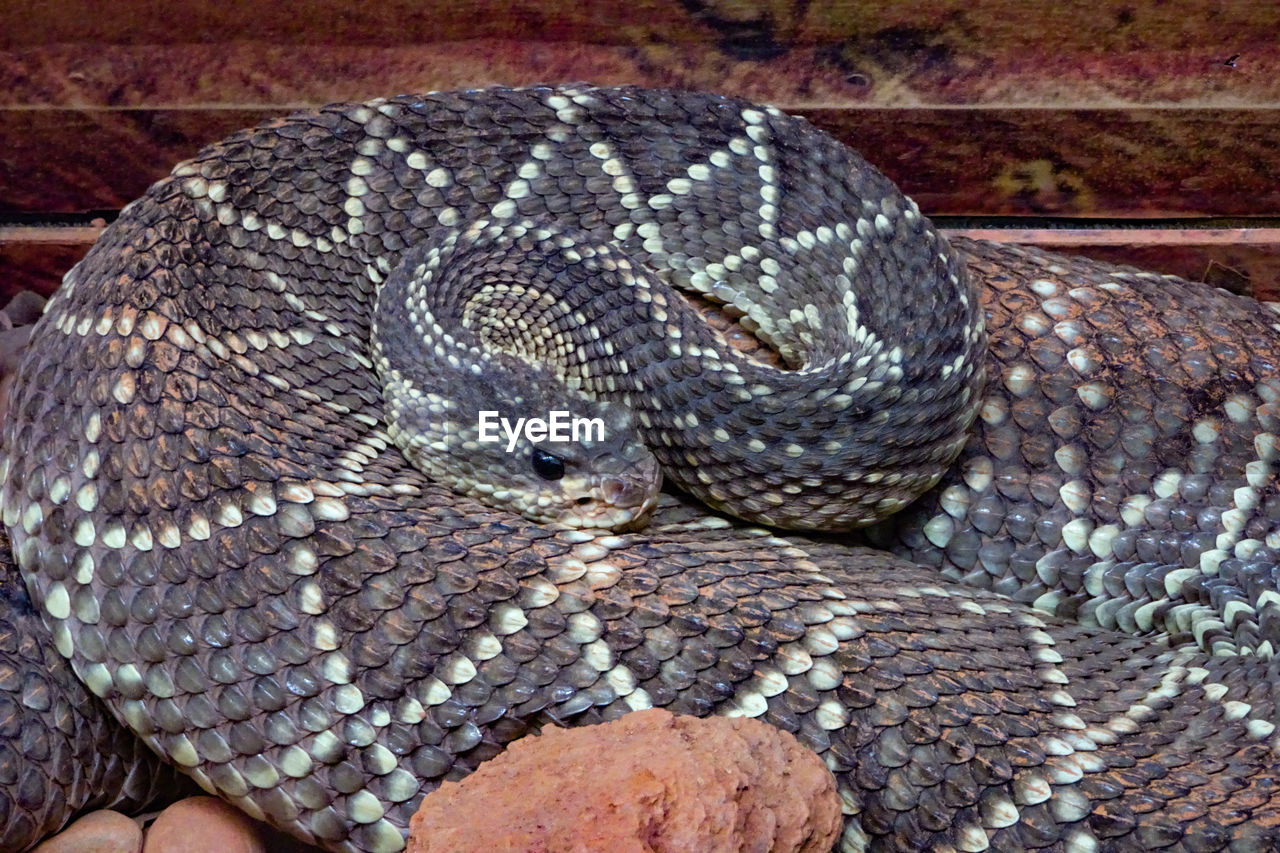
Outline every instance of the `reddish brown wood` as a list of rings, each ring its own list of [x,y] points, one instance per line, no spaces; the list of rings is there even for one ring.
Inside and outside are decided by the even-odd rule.
[[[703,45],[733,60],[765,64],[789,50],[821,47],[823,63],[852,74],[884,71],[902,80],[929,81],[964,88],[967,80],[1003,76],[1011,67],[1045,79],[1091,80],[1097,85],[1117,76],[1150,81],[1194,68],[1193,58],[1220,63],[1235,55],[1236,76],[1251,74],[1260,56],[1274,51],[1280,24],[1280,6],[1248,0],[1203,0],[1199,2],[1063,0],[1032,5],[1022,0],[906,0],[897,3],[801,2],[794,0],[584,0],[568,3],[543,0],[381,0],[354,5],[345,0],[298,0],[288,3],[171,3],[164,0],[114,0],[108,11],[92,0],[10,0],[0,7],[0,50],[85,44],[97,47],[154,45],[227,46],[251,42],[294,50],[322,46],[350,45],[373,49],[404,46],[429,48],[479,39],[506,39],[551,46],[573,43],[604,46]],[[1187,79],[1184,93],[1198,97],[1209,95],[1198,79]],[[1074,84],[1063,91],[1079,94]]]
[[[15,294],[24,290],[32,290],[47,296],[56,289],[63,276],[85,253],[100,231],[98,227],[51,228],[47,227],[0,227],[0,305],[4,305]]]
[[[780,0],[579,0],[384,0],[352,6],[347,0],[302,0],[291,4],[171,3],[160,0],[118,0],[107,14],[91,0],[14,0],[0,5],[0,219],[117,209],[208,141],[292,108],[403,91],[572,79],[721,90],[800,111],[863,151],[933,214],[1125,217],[1186,216],[1280,217],[1280,6],[1244,0],[1171,4],[1160,0],[1027,4],[1021,0],[913,0],[890,4]],[[1142,237],[1121,245],[1087,245],[1092,253],[1192,276],[1264,287],[1277,279],[1274,246],[1167,246]],[[8,286],[50,285],[81,247],[9,241],[0,243],[0,261]]]
[[[1279,214],[1280,155],[1275,152],[1280,106],[1280,6],[1237,0],[1172,4],[1153,0],[1027,4],[1018,0],[922,0],[893,4],[794,2],[790,0],[586,0],[571,4],[533,0],[385,0],[354,6],[342,0],[301,0],[292,4],[167,3],[156,0],[119,0],[108,15],[88,0],[0,3],[0,212],[65,212],[117,207],[197,147],[258,118],[302,106],[404,91],[573,79],[721,90],[804,112],[861,147],[934,213],[1117,215]]]
[[[173,39],[135,44],[61,42],[0,48],[0,108],[195,108],[215,106],[283,107],[369,97],[390,92],[566,80],[670,86],[730,92],[787,108],[990,106],[1056,108],[1162,106],[1237,108],[1275,107],[1280,91],[1280,52],[1273,31],[1261,35],[1259,26],[1229,36],[1174,46],[1163,43],[1112,48],[1047,39],[1043,49],[1027,31],[1009,42],[967,40],[952,30],[894,27],[873,31],[815,33],[810,41],[777,43],[752,56],[720,38],[714,30],[694,24],[678,33],[620,30],[603,39],[586,30],[551,41],[534,29],[502,37],[480,36],[449,40],[439,33],[406,43],[394,40],[376,43],[318,38],[301,45],[262,38],[194,43]]]
[[[0,116],[0,207],[0,216],[6,211],[49,213],[115,210],[141,195],[152,182],[168,173],[174,164],[195,154],[204,145],[239,128],[254,124],[266,116],[263,111],[225,110],[31,110]]]
[[[1280,228],[1194,229],[990,229],[958,229],[947,232],[972,238],[1033,245],[1051,251],[1082,255],[1111,263],[1127,265],[1203,282],[1267,301],[1280,301]]]
[[[807,113],[813,121],[864,154],[932,215],[964,214],[1150,217],[1213,215],[1252,216],[1280,212],[1280,110],[1162,109],[1012,109],[976,107],[962,110],[920,109],[907,111],[823,110]]]
[[[931,215],[1248,216],[1280,213],[1280,110],[1127,110],[919,109],[867,109],[801,111],[857,149],[890,176]],[[0,211],[79,212],[120,208],[205,144],[275,114],[281,109],[94,110],[47,110],[18,112],[19,120],[0,123]]]

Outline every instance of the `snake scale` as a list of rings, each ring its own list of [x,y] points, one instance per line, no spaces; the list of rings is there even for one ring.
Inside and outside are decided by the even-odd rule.
[[[734,99],[631,88],[560,87],[444,93],[328,107],[268,123],[207,149],[123,211],[51,301],[23,357],[3,427],[3,516],[26,586],[2,585],[23,623],[0,632],[0,731],[60,710],[62,734],[96,756],[95,780],[124,776],[113,735],[67,722],[69,703],[23,673],[37,651],[19,636],[39,615],[83,684],[144,741],[208,790],[327,850],[397,851],[420,798],[541,725],[591,723],[654,705],[689,714],[748,714],[790,731],[825,758],[844,798],[846,850],[1272,850],[1280,840],[1280,795],[1276,783],[1277,588],[1280,317],[1256,302],[1167,277],[982,242],[945,242],[875,170],[801,120]],[[610,253],[739,320],[799,379],[833,327],[870,340],[868,417],[903,396],[910,352],[925,352],[933,375],[971,370],[929,348],[940,334],[962,349],[981,344],[980,309],[988,324],[985,392],[947,391],[954,417],[972,428],[958,458],[926,496],[860,535],[783,533],[723,517],[682,496],[663,495],[647,528],[628,532],[574,530],[533,522],[449,491],[409,466],[387,430],[370,332],[379,288],[417,245],[464,236],[480,221],[512,238],[541,229],[571,254]],[[89,796],[57,758],[24,764],[12,738],[0,753],[6,844],[19,849],[63,818],[20,816],[41,776],[70,810]],[[968,271],[982,293],[967,314],[904,299],[903,261],[946,283]],[[823,438],[750,432],[724,439],[684,419],[692,445],[759,442],[803,459]],[[679,390],[682,370],[705,374],[712,355],[668,331],[665,381]],[[845,303],[814,294],[842,274],[873,286]],[[740,489],[765,519],[789,480]],[[910,302],[902,329],[880,327],[880,309]],[[702,483],[714,502],[731,470]]]

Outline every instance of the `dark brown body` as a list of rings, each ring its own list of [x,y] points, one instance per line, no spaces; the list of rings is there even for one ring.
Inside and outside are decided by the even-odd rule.
[[[646,531],[593,539],[496,512],[430,484],[387,445],[363,342],[380,254],[402,251],[406,235],[467,200],[497,215],[502,186],[534,140],[504,135],[523,99],[553,96],[505,93],[459,114],[400,100],[386,111],[353,105],[274,124],[211,149],[126,211],[64,287],[34,335],[4,428],[5,520],[34,601],[82,680],[154,747],[246,810],[334,850],[394,850],[419,799],[441,779],[461,776],[532,727],[607,719],[650,704],[689,714],[744,713],[786,728],[827,759],[847,803],[845,847],[880,850],[1265,850],[1277,844],[1274,747],[1276,664],[1265,658],[1273,638],[1271,403],[1278,342],[1268,309],[1239,298],[1091,264],[973,243],[962,254],[984,287],[993,332],[983,413],[953,478],[894,529],[870,534],[943,572],[828,537],[779,536],[670,501]],[[687,169],[683,144],[708,154],[705,98],[653,95],[687,116],[655,141],[605,110],[630,169]],[[606,229],[626,209],[587,189],[597,162],[559,189],[583,224]],[[846,188],[781,182],[799,200],[794,227],[815,233]],[[484,142],[436,173],[404,147],[459,132]],[[779,120],[764,155],[793,158],[811,130]],[[1055,609],[1054,617],[958,578]],[[659,238],[693,248],[697,238],[659,228]],[[419,203],[436,183],[450,187],[435,206]],[[1153,430],[1150,442],[1125,438],[1136,426]],[[746,132],[718,113],[728,138]],[[563,120],[589,138],[593,123]]]

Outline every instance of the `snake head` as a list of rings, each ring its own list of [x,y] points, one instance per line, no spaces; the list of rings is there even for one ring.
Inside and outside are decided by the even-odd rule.
[[[537,371],[517,377],[510,370],[491,363],[485,374],[452,381],[447,393],[415,393],[392,377],[384,386],[390,435],[412,465],[437,482],[498,509],[514,512],[531,520],[573,528],[621,530],[643,527],[656,507],[663,480],[658,461],[644,445],[630,411],[620,403],[597,400],[570,389]]]
[[[505,410],[515,413],[496,418],[500,441],[482,442],[490,483],[472,482],[470,494],[493,505],[509,509],[535,521],[585,529],[634,529],[645,524],[656,506],[663,476],[656,458],[643,444],[629,410],[620,404],[593,400],[558,388],[541,393],[525,389]],[[483,423],[483,413],[477,413],[477,423]]]
[[[535,474],[526,490],[525,505],[517,510],[531,519],[553,523],[572,528],[622,530],[640,528],[647,522],[656,505],[662,482],[662,474],[656,459],[639,443],[606,448],[601,445],[575,444],[569,447],[558,446],[550,451],[533,444],[529,454],[529,467]]]

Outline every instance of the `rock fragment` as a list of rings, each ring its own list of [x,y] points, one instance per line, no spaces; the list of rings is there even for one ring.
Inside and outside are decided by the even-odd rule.
[[[427,797],[411,823],[408,853],[465,853],[485,851],[550,851],[569,853],[606,850],[630,853],[814,853],[831,849],[841,830],[841,810],[834,779],[821,760],[789,734],[749,718],[692,718],[654,709],[633,713],[606,724],[569,729],[550,729],[519,741],[459,783],[448,782]]]

